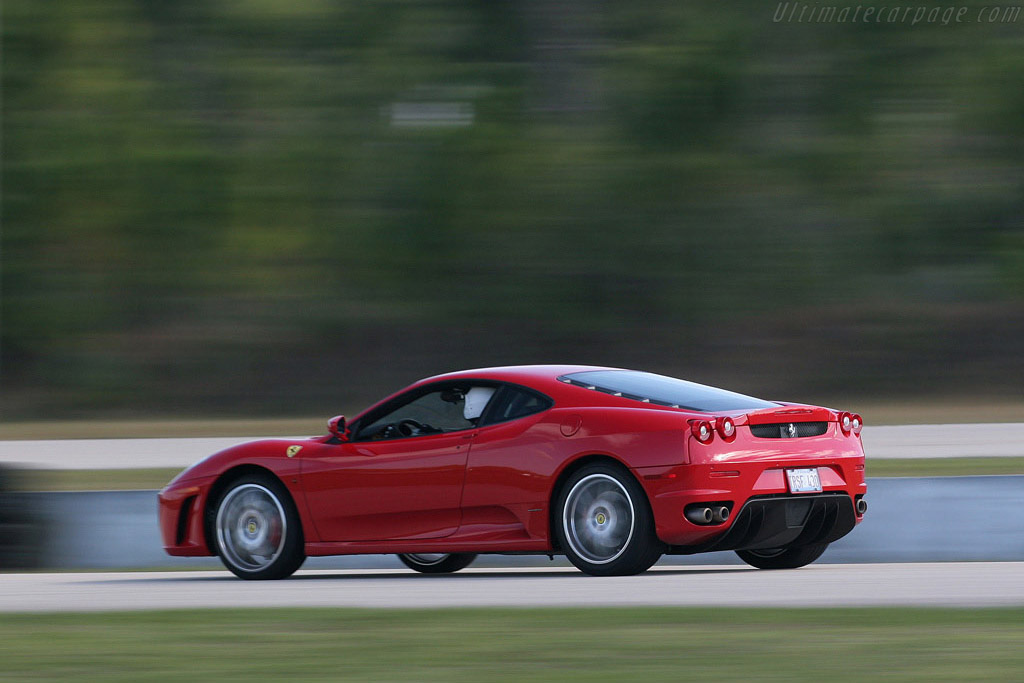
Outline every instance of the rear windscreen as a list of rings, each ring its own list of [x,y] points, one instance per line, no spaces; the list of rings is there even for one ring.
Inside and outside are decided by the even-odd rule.
[[[651,373],[627,370],[597,370],[572,373],[562,376],[559,380],[601,392],[656,404],[703,412],[750,410],[777,407],[779,404],[705,385]]]

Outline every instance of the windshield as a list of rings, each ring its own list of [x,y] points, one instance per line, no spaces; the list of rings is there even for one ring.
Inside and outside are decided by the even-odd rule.
[[[777,407],[778,404],[737,393],[705,385],[651,373],[627,370],[597,370],[572,373],[562,376],[560,380],[582,387],[640,401],[702,412],[749,410]]]

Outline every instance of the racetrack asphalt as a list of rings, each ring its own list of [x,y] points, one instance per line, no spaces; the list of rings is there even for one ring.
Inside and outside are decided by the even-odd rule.
[[[452,575],[422,575],[406,570],[306,570],[284,581],[242,581],[225,571],[128,573],[44,573],[0,574],[0,612],[108,611],[216,607],[345,607],[400,608],[513,606],[638,606],[642,605],[772,607],[935,606],[979,607],[1024,605],[1024,562],[978,562],[972,563],[872,564],[817,564],[797,570],[767,571],[738,566],[659,566],[642,575],[626,577],[589,577],[569,568],[471,568]]]

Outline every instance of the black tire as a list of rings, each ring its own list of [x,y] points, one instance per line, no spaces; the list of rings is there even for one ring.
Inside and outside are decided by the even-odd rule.
[[[569,478],[555,495],[553,527],[560,548],[577,568],[590,575],[601,576],[631,575],[641,573],[650,568],[662,555],[665,546],[655,536],[653,516],[645,493],[639,484],[624,467],[602,463],[583,467]]]
[[[243,475],[231,482],[220,495],[213,510],[213,540],[220,559],[229,570],[240,578],[250,580],[269,580],[286,578],[295,572],[305,560],[301,523],[292,498],[282,483],[272,475],[255,473]]]
[[[829,543],[820,543],[786,548],[758,550],[739,550],[735,552],[745,563],[760,569],[792,569],[801,567],[813,562],[821,556],[828,547]]]
[[[477,554],[461,553],[452,554],[399,554],[398,558],[408,567],[419,572],[429,574],[440,574],[456,572],[466,567],[475,560]]]

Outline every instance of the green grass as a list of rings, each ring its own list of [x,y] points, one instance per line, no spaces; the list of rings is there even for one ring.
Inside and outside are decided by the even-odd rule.
[[[597,608],[587,609],[350,610],[318,609],[198,611],[86,614],[3,615],[0,625],[0,680],[39,681],[80,681],[319,680],[460,682],[541,680],[564,681],[622,681],[835,680],[940,681],[1020,680],[1024,674],[1024,609],[953,610],[947,609],[753,609]]]
[[[1024,457],[972,457],[966,458],[884,459],[867,459],[866,472],[868,477],[914,477],[988,475],[1015,475],[1024,474]]]
[[[145,489],[160,489],[182,470],[175,468],[157,468],[153,469],[82,470],[36,470],[23,474],[20,488],[42,491]],[[890,460],[884,459],[868,460],[866,473],[870,477],[905,477],[1024,474],[1024,457],[992,457],[988,458],[946,458]]]
[[[231,437],[293,436],[327,434],[327,416],[321,417],[289,418],[237,419],[123,420],[40,421],[30,422],[11,422],[0,424],[0,440],[94,439],[117,438]]]
[[[325,434],[329,415],[300,417],[212,419],[48,420],[0,423],[0,440],[128,438],[291,436]],[[975,397],[968,399],[925,399],[883,402],[844,398],[804,397],[805,401],[858,412],[869,426],[919,424],[1024,422],[1024,400],[1016,399]],[[352,417],[359,412],[360,406],[352,406],[339,411]]]
[[[18,487],[26,490],[45,491],[127,490],[150,489],[160,489],[185,468],[153,468],[148,469],[76,470],[33,470],[21,473]]]

